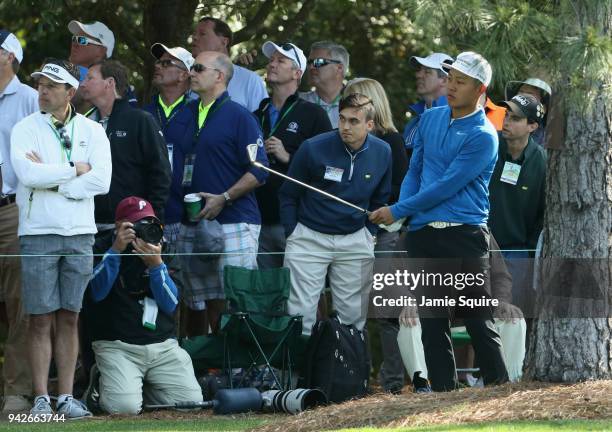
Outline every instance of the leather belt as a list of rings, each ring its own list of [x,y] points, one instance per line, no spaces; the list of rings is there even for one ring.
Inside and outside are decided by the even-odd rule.
[[[0,207],[1,207],[14,203],[16,199],[16,195],[14,194],[10,194],[6,195],[0,195]]]
[[[442,229],[450,227],[460,226],[464,224],[462,223],[455,223],[439,221],[435,221],[427,224],[429,226],[438,229]]]

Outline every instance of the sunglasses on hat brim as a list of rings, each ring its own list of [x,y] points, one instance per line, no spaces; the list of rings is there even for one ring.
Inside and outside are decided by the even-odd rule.
[[[291,51],[293,51],[295,55],[295,59],[297,62],[299,67],[302,68],[300,57],[295,47],[290,43],[285,43],[279,46],[285,51],[293,50]]]

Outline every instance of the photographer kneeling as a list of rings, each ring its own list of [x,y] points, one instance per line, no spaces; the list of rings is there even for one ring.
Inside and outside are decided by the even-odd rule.
[[[89,293],[90,299],[87,310],[89,330],[92,338],[97,367],[92,368],[91,379],[85,398],[94,406],[98,403],[100,409],[109,413],[136,414],[141,410],[143,402],[155,404],[171,404],[181,401],[202,401],[202,392],[196,380],[190,356],[177,344],[174,313],[178,302],[177,289],[161,257],[163,229],[149,202],[141,198],[132,196],[124,199],[118,204],[115,216],[116,230],[113,237],[101,238],[95,244],[96,254],[105,253],[102,257],[97,256]]]

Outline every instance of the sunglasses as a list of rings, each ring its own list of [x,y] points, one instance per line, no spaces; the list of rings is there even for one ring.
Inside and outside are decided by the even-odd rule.
[[[159,59],[155,61],[155,65],[159,65],[164,68],[171,67],[169,66],[174,66],[180,69],[186,70],[185,66],[181,63],[179,63],[169,59],[167,59],[161,60]]]
[[[307,62],[308,65],[311,66],[315,68],[320,68],[330,64],[339,64],[342,62],[340,61],[331,59],[321,58],[316,58],[314,59],[309,59]]]
[[[79,36],[73,35],[72,38],[72,42],[73,42],[79,45],[85,46],[89,45],[93,45],[104,46],[103,44],[99,42],[85,36]]]
[[[295,59],[297,62],[300,69],[302,68],[300,58],[296,49],[291,43],[285,43],[281,45],[281,48],[286,51],[292,50],[293,51],[295,55]]]
[[[222,71],[216,68],[209,67],[202,64],[196,63],[195,63],[191,66],[190,70],[196,72],[196,73],[200,73],[208,69],[209,70],[214,70],[219,72],[223,72]]]

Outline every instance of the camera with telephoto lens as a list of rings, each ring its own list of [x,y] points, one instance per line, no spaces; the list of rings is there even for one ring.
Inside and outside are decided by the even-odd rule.
[[[134,223],[133,227],[136,237],[139,238],[148,243],[155,244],[160,244],[163,237],[163,227],[159,222],[155,220],[150,220],[144,219]]]

